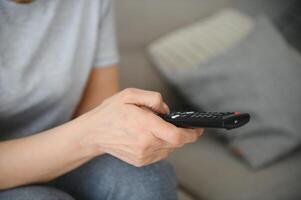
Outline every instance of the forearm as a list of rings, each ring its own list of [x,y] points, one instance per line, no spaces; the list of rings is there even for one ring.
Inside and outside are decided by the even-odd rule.
[[[26,184],[49,181],[77,167],[97,155],[101,155],[99,151],[88,147],[90,145],[82,145],[82,140],[85,136],[85,130],[78,130],[83,128],[77,123],[72,121],[66,124],[48,131],[29,137],[0,143],[0,189],[13,187]],[[93,69],[90,76],[81,101],[74,115],[74,119],[97,106],[105,99],[114,94],[119,90],[118,85],[118,71],[116,66],[106,67],[107,68]]]
[[[93,149],[83,145],[81,143],[83,135],[74,122],[69,123],[61,126],[30,137],[3,142],[0,143],[0,189],[5,189],[27,184],[43,182],[49,181],[79,166],[90,159],[94,157],[96,153]]]

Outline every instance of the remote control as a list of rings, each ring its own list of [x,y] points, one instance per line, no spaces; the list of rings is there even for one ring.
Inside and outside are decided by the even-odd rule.
[[[228,130],[241,127],[242,126],[249,122],[251,116],[247,113],[233,112],[202,112],[192,111],[188,111],[186,112],[171,112],[167,114],[159,114],[160,117],[166,121],[175,125],[179,127],[188,128],[223,128]]]

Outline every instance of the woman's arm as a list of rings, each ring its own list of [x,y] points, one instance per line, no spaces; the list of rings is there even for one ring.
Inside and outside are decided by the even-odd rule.
[[[63,125],[36,135],[20,139],[13,140],[0,143],[0,189],[5,189],[33,183],[46,182],[51,180],[81,165],[94,157],[104,153],[108,153],[126,162],[138,167],[150,164],[166,158],[174,149],[195,141],[200,135],[200,130],[184,129],[176,127],[166,122],[156,115],[148,110],[143,109],[144,106],[158,113],[165,113],[169,111],[160,93],[136,89],[127,89],[107,99],[100,106]],[[89,90],[89,85],[86,91],[87,96],[90,96],[91,101],[83,100],[81,104],[79,114],[87,111],[102,101],[105,96],[94,96],[93,90]]]
[[[2,142],[0,144],[0,189],[5,189],[27,184],[43,182],[49,181],[77,167],[95,156],[95,152],[93,149],[81,144],[81,139],[84,135],[79,131],[80,129],[75,122],[71,122],[55,128],[29,137]]]
[[[119,76],[118,69],[116,65],[111,65],[113,66],[102,68],[94,68],[91,73],[88,81],[82,98],[80,103],[77,108],[74,114],[74,117],[77,117],[90,110],[91,110],[101,104],[103,100],[113,95],[118,92],[119,88]]]
[[[61,175],[79,166],[85,162],[96,156],[92,149],[85,149],[79,142],[81,137],[74,122],[69,123],[48,131],[25,138],[8,141],[0,143],[0,189],[8,188],[26,184],[48,181]],[[112,95],[118,91],[118,73],[116,65],[111,67],[101,68],[94,68],[91,73],[81,101],[75,113],[75,118],[97,106],[106,98]]]

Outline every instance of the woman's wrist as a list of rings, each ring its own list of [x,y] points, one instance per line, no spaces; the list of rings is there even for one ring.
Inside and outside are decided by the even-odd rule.
[[[95,133],[91,133],[94,131],[89,129],[91,128],[84,122],[88,120],[86,114],[85,114],[67,123],[64,128],[68,129],[68,131],[65,131],[69,134],[67,136],[73,145],[77,152],[81,152],[82,156],[84,157],[91,158],[104,154],[97,141],[95,141],[94,137]]]

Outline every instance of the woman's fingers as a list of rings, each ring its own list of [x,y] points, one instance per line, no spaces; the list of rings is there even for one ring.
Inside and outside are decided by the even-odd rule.
[[[107,151],[107,153],[124,161],[134,166],[138,167],[142,167],[159,161],[164,159],[168,157],[168,155],[174,151],[174,149],[162,149],[155,151],[152,153],[146,156],[142,157],[138,157],[135,155],[131,154],[127,152],[121,151],[123,150],[113,149],[115,150],[111,150]]]
[[[163,140],[176,147],[181,146],[182,146],[187,143],[191,143],[196,141],[200,136],[203,132],[203,129],[191,129],[181,128],[177,127],[170,123],[166,122],[159,117],[154,115],[154,119],[150,121],[153,130],[153,134],[157,137]]]
[[[77,119],[80,123],[83,136],[85,143],[89,149],[95,150],[95,154],[97,154],[105,152],[117,157],[124,161],[136,166],[142,166],[166,158],[174,148],[182,147],[185,144],[195,142],[202,133],[203,129],[189,129],[179,128],[165,121],[152,111],[163,113],[169,112],[169,108],[164,102],[160,93],[136,89],[126,89],[103,102],[98,108],[91,111]]]
[[[125,103],[129,104],[133,104],[139,106],[143,106],[148,108],[156,112],[161,113],[165,113],[169,112],[169,110],[168,106],[164,102],[161,94],[157,92],[149,91],[133,88],[128,88],[123,91],[123,94]]]

